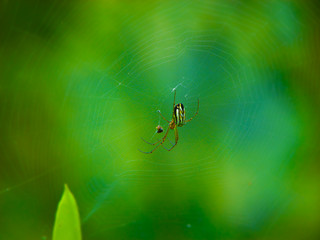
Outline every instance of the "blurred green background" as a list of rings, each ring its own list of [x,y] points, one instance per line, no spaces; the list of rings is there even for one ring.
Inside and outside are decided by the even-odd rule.
[[[318,1],[225,1],[221,0],[177,1],[39,1],[4,1],[0,2],[0,119],[1,123],[0,148],[0,239],[51,239],[55,211],[66,182],[78,201],[84,239],[320,239],[320,179],[319,170],[320,88],[319,29],[320,7]],[[185,105],[188,119],[196,110],[198,97],[201,108],[197,117],[179,130],[179,143],[170,153],[161,147],[148,156],[137,150],[150,151],[152,147],[141,140],[156,141],[155,127],[160,124],[166,129],[167,123],[159,117],[158,110],[171,119],[174,88],[177,92],[177,101]],[[173,142],[174,136],[170,132],[169,138]]]

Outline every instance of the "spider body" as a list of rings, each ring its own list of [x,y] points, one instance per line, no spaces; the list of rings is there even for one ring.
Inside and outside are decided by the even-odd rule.
[[[185,111],[184,107],[182,103],[177,104],[174,108],[173,117],[173,118],[175,125],[179,126],[177,127],[183,127],[181,126],[185,125]],[[173,129],[172,127],[171,129]]]
[[[140,151],[147,154],[150,154],[156,150],[160,145],[168,151],[172,150],[176,145],[178,141],[179,137],[178,136],[178,131],[177,127],[181,127],[192,120],[198,113],[199,109],[199,98],[198,101],[198,105],[197,110],[194,116],[186,121],[186,112],[183,103],[175,104],[176,92],[175,90],[174,97],[172,119],[171,121],[167,120],[159,111],[159,113],[165,121],[167,121],[169,125],[164,136],[161,139],[154,143],[150,143],[145,140],[142,137],[142,140],[151,145],[157,145],[156,147],[149,152],[146,152]],[[166,139],[169,132],[169,130],[174,130],[175,137],[175,141],[174,145],[169,148],[169,149],[164,146],[163,145]],[[157,133],[159,133],[163,132],[163,128],[159,125],[155,128],[157,129]]]

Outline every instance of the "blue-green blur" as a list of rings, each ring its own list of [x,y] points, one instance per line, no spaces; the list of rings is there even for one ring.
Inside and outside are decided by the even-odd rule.
[[[83,238],[92,240],[115,239],[320,239],[320,166],[319,162],[320,124],[320,6],[318,1],[287,1],[283,0],[241,1],[210,0],[94,1],[73,0],[69,1],[6,1],[0,2],[0,126],[0,239],[51,239],[55,213],[65,182],[70,187],[78,203]],[[170,130],[166,141],[151,154],[143,154],[154,148],[143,140],[154,142],[163,137],[169,125],[159,114],[159,110],[170,122],[172,118],[174,94],[176,90],[176,103],[183,103],[188,120],[196,112],[198,98],[200,102],[199,114],[184,126],[178,127],[179,141],[171,151],[167,151],[175,142],[174,131]],[[164,133],[156,133],[158,124],[163,127]]]

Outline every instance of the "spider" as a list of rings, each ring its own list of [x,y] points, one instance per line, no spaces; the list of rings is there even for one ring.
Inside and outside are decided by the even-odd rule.
[[[158,145],[150,151],[149,152],[145,152],[141,151],[143,153],[150,154],[154,152],[160,145],[168,151],[170,151],[175,147],[178,142],[179,137],[178,135],[178,131],[177,127],[181,127],[192,120],[198,113],[199,111],[199,98],[198,101],[198,106],[195,115],[191,118],[185,121],[186,115],[185,109],[182,103],[180,103],[176,105],[175,102],[176,96],[176,92],[175,90],[174,97],[173,108],[172,119],[171,121],[167,120],[161,113],[159,110],[159,113],[163,119],[169,123],[168,128],[166,131],[164,136],[159,140],[154,143],[147,142],[147,141],[142,138],[142,140],[151,145]],[[175,142],[169,149],[164,146],[163,145],[166,139],[170,129],[174,130],[175,138]],[[157,129],[157,133],[159,133],[163,132],[163,128],[159,125],[155,128]]]

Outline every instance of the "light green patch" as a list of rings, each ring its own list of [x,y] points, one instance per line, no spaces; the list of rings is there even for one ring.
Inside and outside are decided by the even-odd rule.
[[[63,195],[59,203],[56,215],[53,233],[53,240],[80,240],[81,236],[80,221],[78,209],[76,201],[73,195],[65,183],[65,187]]]

